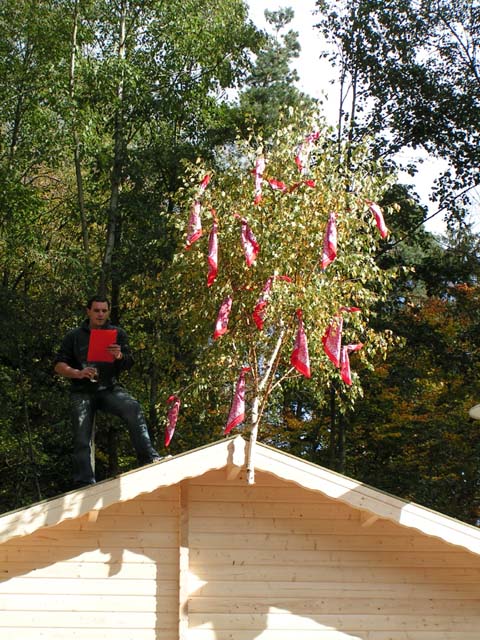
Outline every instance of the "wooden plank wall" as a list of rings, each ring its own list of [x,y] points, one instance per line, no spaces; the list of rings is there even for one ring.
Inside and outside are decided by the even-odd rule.
[[[386,521],[374,520],[343,504],[257,471],[255,486],[247,486],[243,478],[227,484],[223,470],[189,482],[190,595],[188,604],[189,640],[480,640],[480,558],[439,540]]]
[[[32,535],[12,540],[0,546],[0,637],[17,640],[175,640],[178,635],[178,535],[179,487],[162,489],[129,502],[119,503],[99,512],[96,522],[86,516],[78,520],[69,520],[56,527],[40,530]]]
[[[480,640],[480,557],[415,531],[381,520],[374,520],[341,503],[257,471],[255,486],[247,486],[244,477],[229,480],[225,469],[100,511],[97,520],[86,516],[0,545],[0,636],[14,640],[291,640]]]

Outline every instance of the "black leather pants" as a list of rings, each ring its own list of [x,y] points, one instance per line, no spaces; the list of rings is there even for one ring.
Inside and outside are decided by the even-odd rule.
[[[131,441],[136,452],[138,460],[141,465],[149,463],[160,457],[153,447],[149,435],[144,415],[140,404],[123,388],[119,386],[90,393],[75,391],[71,393],[71,411],[73,431],[73,479],[76,486],[95,483],[95,475],[92,460],[92,443],[95,414],[99,411],[118,416],[127,424]]]

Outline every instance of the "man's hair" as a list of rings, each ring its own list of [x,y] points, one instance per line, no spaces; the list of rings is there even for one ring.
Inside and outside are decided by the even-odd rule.
[[[90,298],[87,302],[87,309],[91,309],[93,303],[96,302],[106,302],[108,306],[109,310],[110,308],[110,303],[109,299],[105,296],[101,295],[98,294]]]

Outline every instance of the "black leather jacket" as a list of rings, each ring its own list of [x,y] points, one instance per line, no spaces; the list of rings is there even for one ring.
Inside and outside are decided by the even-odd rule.
[[[83,391],[94,392],[111,387],[118,383],[118,379],[121,371],[130,369],[133,364],[133,359],[128,342],[128,337],[125,331],[120,327],[106,323],[103,329],[117,329],[117,342],[121,347],[123,357],[111,363],[91,363],[99,370],[99,380],[96,384],[87,379],[71,379],[72,391]],[[90,333],[89,322],[87,318],[81,326],[68,332],[65,336],[54,359],[54,364],[63,362],[76,369],[80,370],[86,366]]]

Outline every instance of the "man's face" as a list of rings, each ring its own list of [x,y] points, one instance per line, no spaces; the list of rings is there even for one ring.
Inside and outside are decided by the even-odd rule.
[[[100,328],[107,322],[109,315],[109,307],[107,302],[98,302],[94,301],[91,306],[91,309],[87,308],[87,315],[89,319],[89,324],[90,328]]]

